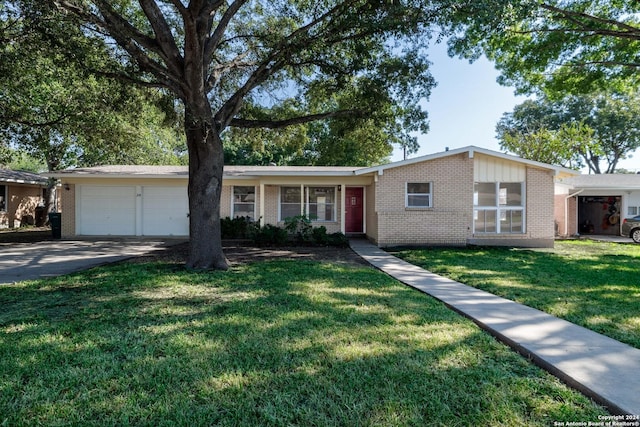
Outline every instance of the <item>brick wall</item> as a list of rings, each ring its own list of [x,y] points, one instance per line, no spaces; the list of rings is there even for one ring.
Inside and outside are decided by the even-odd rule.
[[[365,187],[366,202],[365,209],[366,233],[367,237],[374,242],[378,242],[378,217],[376,211],[375,205],[376,201],[376,189],[374,185],[370,185]]]
[[[577,197],[571,197],[567,200],[568,193],[566,194],[556,194],[554,197],[554,215],[556,226],[556,235],[563,237],[567,237],[572,236],[578,233],[577,222]]]
[[[221,194],[220,205],[220,218],[230,217],[231,215],[232,186],[225,186],[223,185]],[[259,188],[257,188],[255,193],[259,193]]]
[[[470,233],[472,223],[473,189],[473,159],[469,159],[468,153],[462,154],[385,170],[383,175],[379,176],[376,188],[375,208],[378,220],[378,232],[377,245],[382,246],[407,245],[464,245]],[[432,182],[432,207],[418,209],[405,207],[406,182]]]
[[[527,167],[526,182],[527,234],[530,239],[548,239],[552,241],[555,237],[554,210],[554,186],[553,175],[551,171],[529,167]]]
[[[76,192],[76,184],[67,184],[70,190],[66,190],[64,187],[58,187],[57,191],[58,191],[60,199],[60,211],[62,212],[61,219],[61,238],[71,238],[75,236],[76,226],[76,202],[75,198]]]

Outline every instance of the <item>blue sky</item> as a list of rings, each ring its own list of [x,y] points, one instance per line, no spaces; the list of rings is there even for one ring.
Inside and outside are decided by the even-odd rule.
[[[490,61],[483,57],[471,64],[466,60],[448,57],[445,44],[434,45],[430,52],[430,59],[432,63],[431,72],[438,84],[432,91],[429,101],[424,104],[429,114],[430,130],[427,134],[418,136],[420,150],[409,158],[443,151],[448,147],[452,149],[473,145],[497,151],[501,151],[495,135],[495,126],[504,113],[512,111],[514,106],[524,101],[526,96],[515,96],[513,88],[501,86],[495,81],[499,74]],[[640,150],[634,154],[633,158],[621,162],[619,166],[632,170],[640,170]],[[395,149],[391,161],[403,160],[403,154],[401,149]]]

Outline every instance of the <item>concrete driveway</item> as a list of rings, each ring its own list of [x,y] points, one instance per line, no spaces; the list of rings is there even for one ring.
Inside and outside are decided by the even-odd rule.
[[[4,284],[47,277],[52,277],[86,269],[96,266],[118,261],[162,249],[168,245],[180,242],[175,241],[122,239],[118,240],[46,241],[31,243],[6,243],[0,244],[0,284]]]

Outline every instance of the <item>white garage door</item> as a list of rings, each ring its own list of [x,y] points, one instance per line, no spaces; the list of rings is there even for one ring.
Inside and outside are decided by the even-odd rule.
[[[184,187],[152,187],[146,186],[142,188],[142,234],[146,236],[187,236],[189,233],[188,200],[187,189]]]
[[[81,235],[115,235],[119,236],[130,235],[135,235],[136,215],[136,188],[132,186],[84,186],[79,186],[78,216],[77,220],[78,228],[77,232]]]

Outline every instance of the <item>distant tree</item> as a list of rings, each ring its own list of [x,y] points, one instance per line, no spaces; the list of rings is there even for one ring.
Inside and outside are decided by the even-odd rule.
[[[156,105],[161,105],[162,93],[154,93],[92,73],[90,68],[97,68],[112,60],[103,45],[87,41],[78,27],[69,23],[54,9],[26,2],[4,1],[0,6],[0,37],[6,42],[0,46],[0,138],[11,151],[12,156],[5,155],[4,164],[24,159],[20,152],[46,165],[46,170],[51,171],[74,166],[88,166],[104,163],[170,163],[185,162],[184,137],[175,131],[177,120],[169,107],[161,111]],[[67,43],[74,52],[74,57],[63,56],[58,48],[61,41]],[[46,206],[53,207],[55,184],[52,180],[49,189]]]
[[[427,71],[428,64],[421,48],[441,5],[419,0],[395,1],[340,0],[308,2],[285,0],[262,1],[234,0],[225,2],[216,0],[162,1],[149,0],[112,2],[104,1],[49,0],[84,23],[83,30],[95,40],[111,40],[115,42],[114,55],[135,66],[142,75],[129,73],[120,77],[136,80],[142,85],[162,87],[182,102],[185,113],[185,131],[189,156],[190,250],[187,266],[199,269],[228,268],[221,246],[219,213],[223,166],[223,134],[229,127],[277,129],[324,119],[373,116],[367,101],[383,97],[407,111],[420,111],[419,101],[428,94],[432,81]],[[319,93],[340,93],[353,84],[353,76],[371,85],[358,85],[362,90],[346,109],[339,109],[339,105],[314,105],[300,100],[320,99]],[[405,115],[407,121],[425,119],[418,113]],[[268,114],[289,109],[290,115]],[[283,110],[275,107],[282,105],[292,106]],[[260,118],[260,111],[268,118]]]
[[[497,136],[501,143],[501,147],[526,158],[559,164],[569,167],[581,167],[585,165],[594,173],[614,173],[620,160],[625,159],[640,146],[640,97],[634,94],[626,95],[600,94],[596,95],[576,95],[557,100],[542,97],[537,100],[528,100],[514,108],[513,112],[504,114],[497,126]]]

